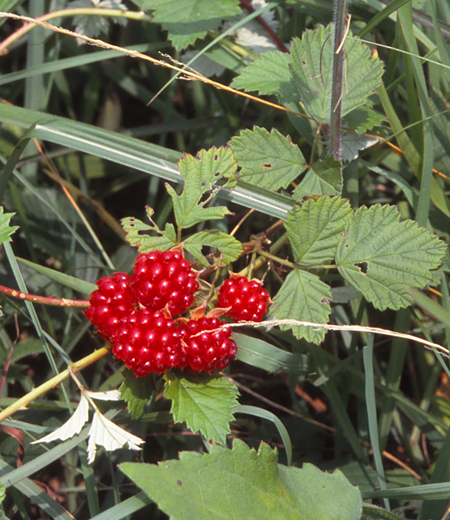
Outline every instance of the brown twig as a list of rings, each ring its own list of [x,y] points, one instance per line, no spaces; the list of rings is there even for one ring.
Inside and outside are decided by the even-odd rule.
[[[59,306],[64,307],[89,307],[89,300],[74,300],[63,298],[47,297],[30,294],[26,293],[0,285],[0,292],[9,296],[26,301],[30,301],[47,305]]]

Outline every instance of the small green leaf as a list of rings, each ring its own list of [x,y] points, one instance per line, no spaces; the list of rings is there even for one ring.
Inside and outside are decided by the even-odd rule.
[[[382,122],[386,120],[386,116],[376,111],[369,106],[362,106],[348,113],[345,118],[345,126],[354,130],[358,134],[362,134],[371,130],[376,126],[380,126]]]
[[[248,182],[271,189],[277,190],[282,187],[286,187],[301,174],[305,171],[307,165],[304,157],[298,146],[293,144],[289,136],[284,136],[274,128],[271,132],[263,128],[256,127],[252,130],[243,130],[239,136],[232,139],[230,145],[235,155],[238,165],[241,169],[239,178]]]
[[[153,15],[153,22],[162,24],[163,29],[169,31],[169,37],[175,48],[179,51],[194,43],[197,39],[205,37],[208,31],[214,31],[221,25],[224,20],[228,20],[240,15],[241,11],[238,0],[222,0],[219,2],[206,2],[203,0],[150,0],[143,3],[143,9],[150,9],[155,8]]]
[[[131,463],[121,464],[120,469],[139,486],[173,520],[193,519],[198,520],[277,520],[360,520],[362,503],[359,490],[351,485],[339,470],[330,475],[309,464],[305,464],[303,468],[287,467],[277,463],[277,453],[266,444],[261,444],[258,452],[248,448],[244,442],[235,439],[232,450],[218,445],[210,445],[210,453],[204,455],[194,452],[181,452],[179,460],[165,461],[158,465]]]
[[[300,200],[307,196],[318,195],[339,195],[342,190],[342,166],[340,162],[330,157],[315,163],[311,169],[306,174],[294,191],[292,195],[295,200]]]
[[[230,432],[229,422],[234,418],[232,411],[237,404],[238,389],[233,383],[223,377],[200,376],[196,377],[177,377],[172,374],[166,373],[165,397],[172,401],[171,411],[176,422],[181,422],[185,421],[188,428],[194,432],[199,431],[208,439],[222,444],[226,444],[226,437]]]
[[[322,25],[314,30],[306,30],[301,39],[294,39],[291,52],[292,56],[291,70],[294,84],[307,111],[317,122],[322,124],[330,122],[332,78],[333,48],[333,27],[330,23],[325,29]],[[350,34],[345,41],[345,69],[344,86],[342,100],[342,117],[366,103],[368,98],[381,83],[381,78],[383,71],[383,63],[377,58],[371,57],[370,49]]]
[[[6,490],[4,486],[0,484],[0,504],[2,503],[5,498],[6,494]]]
[[[121,399],[127,403],[130,414],[133,419],[138,419],[142,416],[145,406],[155,392],[156,392],[155,377],[153,373],[145,377],[136,377],[131,370],[126,370],[123,372],[124,380],[119,389],[121,393]]]
[[[289,69],[289,65],[291,62],[291,55],[278,51],[270,51],[262,54],[260,58],[249,64],[232,82],[231,87],[238,89],[242,89],[248,92],[256,91],[261,95],[275,94],[279,99],[281,103],[287,103],[295,100],[299,97],[291,81],[291,75]]]
[[[186,250],[199,260],[202,265],[207,268],[211,267],[211,265],[202,253],[202,246],[216,247],[220,254],[220,262],[218,262],[221,266],[230,264],[239,258],[243,253],[243,247],[241,243],[232,236],[229,235],[216,229],[205,231],[203,231],[190,236],[184,242],[184,246]]]
[[[310,199],[300,206],[296,206],[289,212],[288,219],[284,224],[293,250],[296,263],[305,266],[315,265],[331,261],[334,257],[339,240],[352,211],[349,201],[338,197],[328,197],[324,196],[316,200]]]
[[[237,333],[233,333],[232,337],[238,346],[237,359],[253,366],[267,371],[276,373],[281,371],[286,372],[295,372],[307,374],[312,370],[309,357],[305,355],[295,354],[286,351],[276,347],[260,339]]]
[[[412,300],[409,294],[409,287],[422,288],[432,281],[431,270],[438,267],[446,253],[447,248],[445,244],[425,229],[418,226],[416,222],[410,220],[399,222],[400,215],[395,207],[376,205],[369,207],[361,207],[348,222],[343,237],[337,247],[336,260],[340,274],[359,290],[368,301],[372,302],[375,307],[381,310],[388,308],[397,309],[410,305]]]
[[[219,219],[231,212],[226,207],[220,206],[205,208],[205,204],[215,196],[221,187],[233,188],[237,182],[234,176],[237,166],[230,148],[212,148],[207,151],[201,150],[194,159],[193,155],[185,154],[178,164],[181,173],[185,180],[185,184],[182,194],[178,195],[170,185],[166,185],[166,189],[172,198],[176,220],[179,228],[187,228],[206,220]],[[205,195],[207,200],[201,200]],[[219,187],[217,183],[221,182]]]
[[[290,319],[324,324],[328,322],[329,315],[331,311],[330,306],[331,295],[329,286],[322,282],[318,276],[303,270],[296,269],[287,276],[282,286],[276,296],[270,310],[271,317],[275,319]],[[312,327],[293,325],[280,325],[281,330],[292,330],[293,334],[298,338],[304,338],[308,341],[318,344],[324,339],[325,334],[325,330],[316,330]]]
[[[14,214],[15,213],[4,213],[4,208],[0,205],[0,243],[12,241],[11,236],[20,226],[10,226],[10,221]]]
[[[126,233],[126,239],[131,246],[138,247],[139,253],[146,253],[158,249],[163,251],[172,248],[177,243],[176,231],[172,223],[166,223],[165,229],[161,230],[151,218],[154,212],[152,208],[147,207],[147,215],[151,224],[147,224],[133,217],[126,217],[121,220],[122,227]],[[142,234],[140,232],[150,231],[157,235]]]

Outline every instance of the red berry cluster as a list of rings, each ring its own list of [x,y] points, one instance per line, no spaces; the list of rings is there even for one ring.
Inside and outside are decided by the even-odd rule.
[[[197,273],[179,251],[154,251],[138,256],[132,276],[122,273],[116,273],[112,276],[101,278],[97,283],[98,289],[91,294],[89,299],[90,305],[84,314],[97,327],[100,335],[111,342],[113,355],[121,360],[138,376],[144,376],[152,372],[162,373],[173,367],[186,368],[192,371],[212,373],[227,366],[237,350],[235,342],[230,339],[231,329],[216,318],[203,317],[198,320],[173,319],[193,304],[195,294],[199,288]]]
[[[256,279],[250,280],[242,276],[234,276],[225,281],[219,290],[218,305],[224,308],[231,308],[227,311],[226,315],[237,321],[251,321],[258,322],[262,321],[270,299],[269,293],[262,287],[262,282]]]

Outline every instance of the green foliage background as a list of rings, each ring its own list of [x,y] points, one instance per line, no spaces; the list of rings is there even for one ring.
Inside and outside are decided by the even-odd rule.
[[[206,273],[197,303],[215,303],[214,289],[227,277],[227,269],[263,278],[272,298],[268,318],[344,325],[369,325],[422,336],[448,349],[450,334],[447,242],[449,237],[450,121],[448,115],[450,51],[450,8],[447,2],[354,0],[347,6],[352,16],[344,50],[342,162],[328,155],[333,57],[332,0],[287,0],[254,6],[239,0],[120,0],[0,0],[0,10],[40,18],[55,10],[51,23],[159,58],[161,51],[205,74],[220,82],[279,105],[279,109],[196,81],[174,81],[174,72],[114,51],[80,44],[74,38],[33,27],[1,55],[0,152],[1,237],[0,284],[38,295],[72,299],[86,298],[99,278],[117,270],[130,271],[138,250],[169,249],[182,240],[187,256]],[[284,322],[280,327],[235,329],[238,353],[225,377],[197,378],[175,372],[139,380],[108,356],[82,372],[82,384],[100,392],[121,387],[123,402],[102,403],[101,411],[114,422],[146,440],[143,452],[100,450],[94,465],[86,464],[87,427],[76,437],[49,447],[32,443],[66,422],[80,398],[75,383],[67,381],[2,423],[6,428],[0,436],[0,495],[4,517],[29,519],[44,512],[52,518],[174,518],[395,518],[444,519],[450,487],[448,357],[407,340],[346,331],[332,332]],[[0,363],[5,367],[0,404],[2,409],[105,343],[93,333],[80,308],[41,306],[2,295]],[[0,41],[4,41],[19,28],[19,22],[0,17]],[[70,203],[61,185],[77,200],[80,212]],[[54,488],[56,495],[42,490],[39,482]]]

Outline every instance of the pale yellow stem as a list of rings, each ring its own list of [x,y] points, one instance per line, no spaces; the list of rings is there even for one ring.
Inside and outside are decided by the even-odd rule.
[[[105,347],[98,350],[76,362],[70,365],[67,369],[28,393],[0,412],[0,423],[7,418],[27,405],[41,395],[57,386],[71,375],[71,372],[74,373],[92,364],[110,352],[109,348]]]

